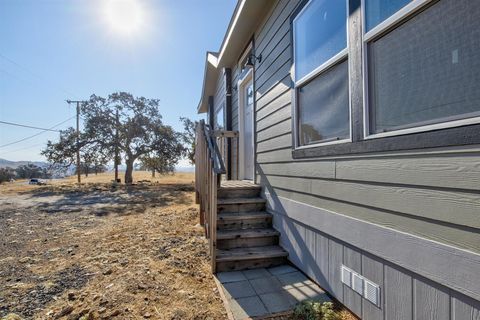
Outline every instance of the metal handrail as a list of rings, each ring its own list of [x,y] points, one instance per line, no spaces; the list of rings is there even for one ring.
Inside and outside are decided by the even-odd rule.
[[[196,129],[195,166],[195,179],[196,201],[200,206],[200,224],[205,228],[205,235],[208,240],[211,260],[212,271],[215,272],[216,268],[217,217],[217,211],[218,189],[220,187],[221,175],[226,173],[226,168],[223,157],[217,142],[218,138],[229,138],[238,137],[238,132],[218,130],[213,130],[201,120]]]
[[[225,174],[226,170],[224,162],[219,150],[217,142],[212,133],[212,131],[209,127],[209,126],[202,123],[203,127],[204,134],[207,141],[208,147],[209,148],[211,157],[213,161],[213,169],[216,174]]]

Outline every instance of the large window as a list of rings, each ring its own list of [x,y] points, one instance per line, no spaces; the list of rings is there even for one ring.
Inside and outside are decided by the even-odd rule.
[[[441,148],[480,145],[480,0],[364,0],[360,1],[324,0],[310,0],[295,13],[292,21],[293,49],[293,107],[295,144],[291,156],[299,158],[381,153]],[[351,46],[347,49],[347,39]]]
[[[346,1],[332,0],[310,0],[293,20],[294,52],[294,74],[296,97],[296,119],[297,133],[296,146],[302,146],[337,141],[344,141],[350,138],[350,124],[349,92],[347,52],[347,10]]]
[[[454,126],[475,122],[480,113],[480,1],[462,0],[444,0],[435,3],[386,34],[382,34],[367,43],[368,71],[368,135],[404,133],[404,129],[423,131],[441,127]],[[366,1],[366,21],[373,21],[377,16],[368,5],[375,2],[383,3],[384,0]],[[409,1],[384,1],[388,3],[397,3]]]

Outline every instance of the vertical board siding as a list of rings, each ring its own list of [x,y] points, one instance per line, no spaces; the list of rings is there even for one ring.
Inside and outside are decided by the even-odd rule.
[[[343,302],[346,307],[353,311],[354,313],[359,315],[362,314],[362,297],[356,292],[352,289],[344,285]],[[362,257],[360,253],[352,248],[345,245],[344,250],[343,264],[358,273],[362,275]]]
[[[321,286],[327,290],[329,290],[329,284],[328,280],[329,272],[329,238],[318,232],[311,231],[315,236],[315,248],[314,246],[315,254],[315,262],[312,267],[314,272],[313,279]]]
[[[410,275],[404,273],[392,266],[386,264],[385,269],[385,307],[386,319],[391,320],[413,320],[413,302],[412,279]]]
[[[362,318],[372,320],[383,320],[383,306],[384,302],[382,296],[382,292],[384,288],[384,267],[382,263],[378,261],[373,257],[367,254],[362,254],[362,273],[364,277],[380,286],[380,302],[378,306],[365,299],[362,299]]]
[[[341,271],[340,266],[342,265],[344,256],[343,253],[343,245],[333,239],[329,239],[329,276],[328,278],[330,290],[329,291],[335,298],[343,302],[343,285],[341,281]]]
[[[367,320],[480,320],[480,302],[440,285],[414,273],[397,266],[309,227],[284,215],[271,210],[274,215],[274,228],[281,232],[280,243],[289,253],[289,260],[293,263],[312,279],[361,318]],[[369,280],[380,286],[380,300],[378,306],[365,299],[341,282],[341,265],[349,267]]]
[[[311,278],[315,279],[316,269],[316,249],[315,251],[316,245],[316,235],[314,231],[308,228],[305,228],[305,247],[303,251],[305,268],[304,272]]]
[[[439,287],[433,283],[423,280],[415,279],[414,282],[415,306],[414,319],[437,320],[450,320],[450,297],[447,289]]]
[[[456,293],[452,295],[451,302],[452,307],[451,320],[480,320],[480,302],[460,295]]]

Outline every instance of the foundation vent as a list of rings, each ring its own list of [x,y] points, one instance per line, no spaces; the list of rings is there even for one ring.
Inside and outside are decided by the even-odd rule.
[[[366,299],[375,305],[378,306],[380,305],[380,287],[374,283],[370,281],[365,279],[365,286],[364,295],[365,299]]]
[[[344,266],[343,265],[341,271],[342,279],[342,283],[343,283],[349,287],[352,287],[352,271],[346,267]]]
[[[361,295],[363,295],[364,291],[364,278],[358,274],[354,273],[353,274],[353,287],[352,289],[356,292]]]
[[[341,267],[341,279],[342,283],[352,289],[364,298],[372,303],[378,307],[380,307],[380,289],[379,285],[378,285],[349,268],[343,265]]]

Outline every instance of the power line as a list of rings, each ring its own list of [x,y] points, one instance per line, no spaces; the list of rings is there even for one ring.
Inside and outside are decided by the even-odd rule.
[[[11,125],[14,126],[23,127],[27,128],[40,130],[47,131],[59,132],[59,130],[48,129],[39,127],[32,126],[15,123],[3,121],[0,121],[1,124]]]
[[[19,143],[30,139],[35,137],[48,131],[52,131],[59,132],[59,130],[52,130],[52,129],[61,125],[71,120],[77,116],[74,116],[69,118],[64,121],[53,126],[48,129],[42,129],[43,131],[16,141],[4,145],[0,145],[0,148],[6,147],[11,145]]]
[[[18,68],[23,70],[28,73],[32,76],[38,78],[38,79],[50,82],[52,85],[52,82],[47,80],[46,78],[39,75],[31,71],[27,68],[19,63],[8,57],[0,53],[0,57],[14,65]],[[76,97],[76,95],[61,87],[56,87],[58,90],[65,94]],[[9,72],[7,72],[3,70],[3,72],[7,73]]]
[[[39,144],[31,145],[27,147],[23,147],[18,149],[13,150],[4,152],[2,150],[2,155],[7,154],[15,153],[21,151],[31,149],[37,147],[46,145],[44,144],[46,143],[41,143]]]

